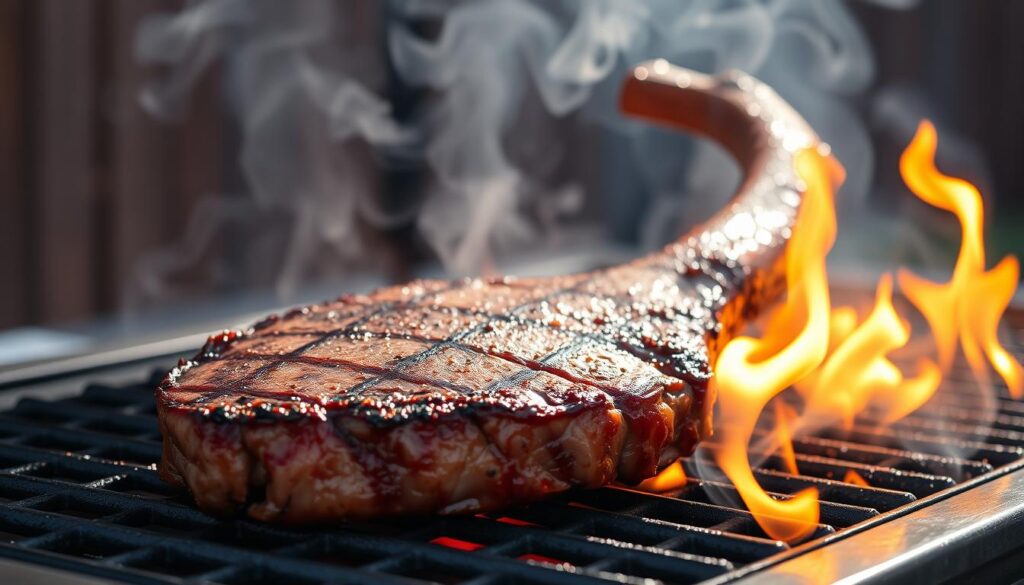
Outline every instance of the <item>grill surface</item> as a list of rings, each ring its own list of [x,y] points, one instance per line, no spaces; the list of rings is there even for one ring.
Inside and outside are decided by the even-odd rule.
[[[203,582],[226,583],[363,583],[367,582],[530,583],[642,582],[653,578],[667,583],[722,582],[796,554],[787,545],[766,538],[727,483],[696,480],[695,460],[684,462],[691,480],[681,489],[658,496],[616,487],[570,493],[542,503],[487,516],[423,518],[400,522],[347,524],[340,527],[300,530],[263,525],[243,519],[217,520],[195,510],[188,495],[164,484],[153,469],[162,452],[151,390],[162,372],[154,372],[151,379],[121,386],[88,384],[78,395],[51,401],[27,397],[0,415],[0,555],[132,583]],[[981,397],[965,370],[959,369],[926,408],[883,431],[867,419],[848,432],[832,430],[794,441],[800,475],[787,474],[779,456],[767,454],[754,473],[766,489],[782,498],[811,485],[818,487],[822,501],[821,524],[801,550],[866,528],[997,473],[1024,457],[1024,405],[1000,395],[991,428],[979,426]],[[857,471],[872,487],[841,482],[848,470]],[[702,461],[702,475],[715,472],[713,465]]]

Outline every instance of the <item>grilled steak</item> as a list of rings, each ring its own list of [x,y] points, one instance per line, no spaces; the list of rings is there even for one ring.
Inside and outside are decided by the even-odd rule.
[[[715,137],[735,155],[745,172],[745,182],[729,207],[693,233],[657,253],[619,267],[559,278],[420,281],[302,308],[266,320],[247,330],[213,335],[198,356],[171,371],[156,391],[164,448],[160,471],[165,480],[188,487],[201,508],[215,513],[245,509],[254,519],[301,522],[406,514],[476,512],[532,500],[576,486],[593,487],[615,480],[637,483],[684,454],[711,433],[710,361],[733,330],[781,290],[781,258],[801,197],[801,186],[791,167],[795,149],[818,144],[806,124],[768,88],[742,73],[714,79],[661,62],[636,67],[623,92],[624,111]]]

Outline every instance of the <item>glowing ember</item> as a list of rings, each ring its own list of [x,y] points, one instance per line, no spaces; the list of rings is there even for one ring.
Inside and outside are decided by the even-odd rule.
[[[653,492],[657,493],[669,491],[681,488],[686,484],[687,477],[680,461],[677,461],[665,468],[655,476],[646,480],[639,484],[636,488],[643,491]]]
[[[743,336],[735,338],[723,348],[715,364],[715,384],[723,418],[727,419],[721,434],[721,448],[714,452],[719,465],[734,484],[741,497],[764,531],[773,538],[788,540],[798,539],[812,533],[819,519],[817,489],[802,490],[789,500],[775,500],[758,485],[748,461],[747,447],[759,415],[772,398],[816,368],[826,356],[829,328],[829,294],[824,260],[834,240],[836,230],[831,179],[826,159],[817,151],[808,149],[799,152],[795,160],[796,170],[808,186],[786,258],[787,298],[778,318],[771,321],[760,339]]]
[[[860,486],[865,487],[870,487],[870,484],[859,474],[851,469],[847,471],[844,477],[843,482]]]
[[[432,539],[431,543],[463,551],[473,551],[484,547],[484,545],[451,537],[443,536]]]
[[[1018,280],[1019,265],[1015,257],[1007,256],[990,271],[985,271],[985,253],[982,235],[984,222],[982,199],[977,189],[966,181],[942,174],[933,164],[938,139],[931,123],[922,121],[914,138],[900,159],[900,171],[908,187],[924,202],[957,215],[963,233],[959,255],[951,279],[946,283],[933,283],[902,269],[898,277],[901,288],[917,309],[924,315],[932,330],[943,372],[948,372],[954,360],[957,338],[975,376],[985,384],[988,380],[987,360],[1005,381],[1011,395],[1019,399],[1024,393],[1024,369],[1002,346],[997,339],[998,322],[1013,296]]]

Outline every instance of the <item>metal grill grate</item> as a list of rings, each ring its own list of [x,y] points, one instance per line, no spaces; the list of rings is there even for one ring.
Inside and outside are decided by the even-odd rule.
[[[348,524],[342,527],[299,530],[258,524],[244,519],[218,520],[196,511],[187,495],[161,482],[152,466],[160,458],[161,447],[152,394],[158,373],[151,380],[124,386],[89,385],[77,396],[51,401],[26,398],[0,416],[0,555],[133,583],[203,582],[222,583],[363,583],[367,582],[532,583],[640,582],[653,578],[670,584],[729,580],[744,566],[760,565],[789,555],[787,545],[766,538],[745,509],[717,504],[736,492],[726,483],[690,479],[682,489],[657,496],[615,487],[573,493],[501,514],[420,519],[401,522]],[[818,539],[876,522],[971,479],[1018,460],[1024,455],[1024,405],[1000,396],[991,429],[977,427],[977,392],[962,371],[924,410],[882,431],[868,420],[849,431],[829,431],[794,441],[800,475],[787,474],[779,457],[769,454],[754,473],[763,486],[780,498],[815,485],[822,498],[822,523],[812,537]],[[848,470],[856,470],[872,487],[841,482]]]

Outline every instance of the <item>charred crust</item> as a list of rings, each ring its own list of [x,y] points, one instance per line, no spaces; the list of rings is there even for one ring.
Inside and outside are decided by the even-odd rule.
[[[245,333],[239,330],[224,330],[216,334],[209,336],[206,342],[193,361],[216,359],[222,355],[234,344],[240,339],[245,336]]]
[[[535,405],[501,403],[501,401],[472,401],[465,396],[460,399],[400,405],[366,404],[364,399],[348,402],[332,403],[326,406],[298,399],[288,402],[274,403],[248,396],[239,396],[230,404],[219,404],[207,407],[200,404],[183,404],[165,401],[168,408],[190,414],[198,420],[221,424],[268,424],[282,422],[295,422],[308,419],[335,420],[346,417],[357,418],[376,428],[389,428],[415,422],[446,422],[462,417],[505,417],[522,421],[535,420],[546,420],[570,416],[591,408],[607,406],[607,402],[600,401],[575,403],[558,407],[541,408]]]

